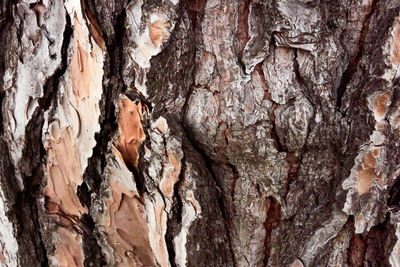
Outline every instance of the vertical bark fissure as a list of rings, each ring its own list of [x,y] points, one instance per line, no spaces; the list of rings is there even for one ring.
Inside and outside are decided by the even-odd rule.
[[[274,112],[279,105],[271,100],[272,102],[272,106],[268,113],[269,113],[269,118],[271,122],[272,126],[270,133],[271,138],[274,140],[275,148],[276,148],[278,152],[287,152],[287,150],[284,144],[279,140],[279,136],[277,130],[275,119],[275,115]]]
[[[171,210],[168,218],[167,225],[167,229],[165,237],[169,258],[169,261],[172,267],[176,267],[177,266],[175,258],[176,255],[174,243],[174,238],[179,232],[179,227],[182,223],[182,217],[183,203],[182,198],[179,192],[179,190],[183,184],[185,179],[185,175],[187,167],[186,162],[186,157],[185,152],[181,161],[182,163],[182,167],[179,176],[178,181],[174,184],[173,202]]]
[[[6,47],[8,36],[9,30],[11,25],[13,21],[12,16],[13,3],[10,1],[5,0],[5,10],[4,14],[2,9],[1,11],[0,16],[1,14],[0,21],[0,43],[2,47]],[[4,105],[3,101],[5,94],[3,90],[3,85],[4,81],[3,78],[0,78],[0,120],[1,118],[0,125],[0,133],[2,137],[3,135],[3,105]],[[0,52],[0,73],[5,73],[5,53],[6,53],[5,49],[1,49]]]
[[[390,214],[386,212],[385,220],[382,222],[372,227],[368,232],[364,233],[364,238],[365,248],[364,259],[363,264],[369,266],[385,266],[392,265],[389,262],[389,257],[386,255],[385,250],[392,251],[395,244],[397,240],[395,233],[395,225],[389,223],[390,219]]]
[[[233,264],[236,266],[232,241],[231,230],[230,231],[231,219],[228,210],[225,203],[226,201],[223,196],[221,184],[213,169],[213,163],[212,159],[207,156],[205,152],[200,148],[192,138],[189,133],[189,132],[184,124],[182,124],[185,134],[193,148],[200,154],[205,163],[208,172],[213,179],[217,187],[219,193],[218,196],[218,204],[223,218],[225,229],[229,243],[230,252]]]
[[[43,88],[44,94],[38,101],[39,104],[27,126],[24,134],[27,136],[20,166],[16,166],[24,171],[23,176],[25,190],[18,192],[13,209],[16,214],[18,228],[17,235],[17,240],[20,246],[20,255],[21,263],[26,265],[36,261],[43,266],[49,266],[45,245],[40,231],[41,227],[39,216],[38,199],[42,196],[42,191],[41,186],[43,182],[43,165],[46,154],[42,140],[42,133],[44,121],[44,113],[50,110],[49,119],[50,121],[55,109],[55,101],[57,94],[59,83],[61,78],[67,70],[68,56],[67,50],[72,36],[72,30],[70,18],[66,14],[66,25],[64,30],[63,41],[61,49],[61,65],[52,76],[48,78]],[[30,250],[35,249],[36,258],[34,260],[25,250]],[[23,209],[28,214],[20,214]],[[32,248],[29,242],[32,242]]]
[[[354,56],[350,60],[346,70],[344,72],[341,79],[340,84],[337,90],[336,106],[339,112],[345,115],[341,109],[342,105],[342,100],[346,90],[346,88],[351,81],[355,72],[356,72],[360,61],[363,56],[365,41],[367,34],[369,30],[370,22],[373,14],[374,14],[378,0],[372,0],[371,8],[364,21],[363,22],[357,50]]]
[[[348,263],[350,267],[358,267],[362,266],[365,257],[366,247],[366,243],[363,236],[361,234],[357,234],[356,235],[354,226],[350,229],[352,229],[352,234],[347,252],[347,263]],[[355,217],[351,216],[351,221],[349,218],[349,222],[350,220],[353,226],[354,224],[354,218]]]
[[[218,205],[221,212],[227,237],[229,244],[229,248],[233,265],[236,266],[232,239],[231,232],[230,228],[231,220],[228,210],[226,206],[226,201],[224,198],[221,184],[213,169],[213,161],[206,154],[196,143],[190,134],[190,130],[186,127],[184,122],[186,113],[187,113],[190,98],[193,92],[195,85],[194,79],[185,98],[185,102],[182,109],[182,119],[181,117],[182,124],[182,128],[189,142],[194,149],[198,152],[205,163],[206,168],[208,172],[211,176],[217,187],[218,195]],[[198,21],[199,19],[201,24],[201,22],[204,11],[200,13],[202,17],[196,17],[195,21],[196,26],[199,22]],[[196,46],[194,55],[198,53],[198,47]],[[233,198],[234,191],[232,191],[231,193]],[[193,72],[197,71],[194,67]],[[231,167],[227,164],[228,168]],[[233,181],[236,182],[237,178]],[[195,24],[194,27],[195,30]]]
[[[0,79],[0,170],[1,188],[3,191],[6,198],[9,203],[14,203],[15,199],[15,195],[18,190],[18,186],[15,179],[14,174],[14,167],[11,162],[10,155],[6,142],[3,138],[4,130],[3,126],[4,118],[3,111],[5,95],[5,90],[4,92],[3,87],[4,81],[2,76]],[[4,5],[5,9],[0,9],[0,43],[1,47],[6,47],[7,41],[9,37],[10,28],[13,22],[12,9],[13,11],[14,6],[12,1],[8,1],[6,0]],[[0,49],[0,73],[5,73],[5,65],[6,57],[5,59],[6,49]],[[10,216],[15,215],[15,212],[11,212]]]
[[[268,197],[269,205],[269,206],[266,212],[268,214],[264,223],[266,234],[264,245],[265,251],[264,266],[268,266],[268,260],[270,256],[271,252],[271,236],[273,228],[274,228],[279,221],[280,219],[280,206],[276,199],[273,197]]]
[[[250,40],[248,32],[248,18],[250,11],[250,6],[251,0],[246,0],[241,3],[243,5],[242,10],[239,10],[238,15],[237,24],[237,29],[236,36],[242,43],[241,47],[239,44],[240,49],[236,52],[238,57],[237,62],[239,67],[242,69],[243,73],[246,73],[246,67],[242,59],[242,56],[247,43]]]
[[[123,39],[125,35],[125,28],[124,26],[126,14],[124,8],[117,17],[115,26],[115,35],[106,39],[106,50],[104,66],[103,87],[103,93],[100,102],[100,132],[95,134],[96,145],[93,149],[93,154],[88,160],[88,165],[84,174],[84,182],[79,188],[78,196],[81,202],[90,209],[91,205],[91,200],[90,195],[99,193],[102,180],[102,175],[106,165],[106,156],[109,150],[109,144],[118,128],[115,111],[115,101],[120,93],[126,92],[126,87],[121,77],[123,57]],[[87,231],[83,231],[83,248],[85,257],[84,261],[85,265],[96,266],[103,266],[105,263],[105,258],[97,241],[96,237],[94,220],[91,216],[87,215],[82,217],[82,222],[86,227]]]
[[[271,107],[268,111],[269,118],[271,122],[272,127],[270,131],[270,135],[273,140],[274,140],[275,147],[278,151],[279,152],[287,152],[287,150],[284,144],[280,141],[276,125],[275,116],[275,111],[280,105],[281,104],[275,102],[271,97],[269,92],[265,92],[265,94],[267,94],[269,99],[272,103]],[[273,35],[272,34],[271,39],[269,44],[270,45],[270,51],[272,46],[275,50],[277,48],[275,39]],[[257,65],[256,68],[259,66],[259,73],[261,76],[264,83],[266,84],[266,82],[264,74],[261,65]],[[263,63],[258,63],[261,64]]]
[[[387,202],[388,205],[391,210],[393,210],[400,211],[400,177],[396,177],[396,179],[392,187],[390,188],[389,195]]]
[[[235,199],[235,190],[237,182],[237,181],[239,178],[239,174],[238,170],[236,166],[228,162],[227,161],[226,166],[232,171],[233,177],[232,176],[233,182],[232,184],[231,197],[233,203]],[[235,205],[233,208],[233,212],[235,213],[236,212]]]

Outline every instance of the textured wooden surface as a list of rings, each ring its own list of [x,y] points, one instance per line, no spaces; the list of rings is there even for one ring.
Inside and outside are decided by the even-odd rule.
[[[6,0],[0,3],[0,98],[2,105],[0,116],[0,266],[352,266],[400,266],[400,219],[400,86],[400,0],[186,0],[52,0]]]

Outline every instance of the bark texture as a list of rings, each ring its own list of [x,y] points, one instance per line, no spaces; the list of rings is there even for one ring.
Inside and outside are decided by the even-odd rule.
[[[0,266],[378,266],[400,266],[400,72],[400,0],[64,0],[3,0],[0,5],[0,108]]]

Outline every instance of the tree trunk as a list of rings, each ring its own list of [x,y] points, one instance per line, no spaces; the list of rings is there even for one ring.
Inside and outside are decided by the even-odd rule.
[[[107,0],[3,0],[0,9],[0,99],[2,103],[0,133],[0,266],[359,266],[400,266],[400,178],[400,45],[400,0]]]

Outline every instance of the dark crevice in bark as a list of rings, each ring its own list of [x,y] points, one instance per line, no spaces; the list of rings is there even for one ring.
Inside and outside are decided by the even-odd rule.
[[[125,28],[124,26],[126,14],[124,9],[117,17],[115,27],[115,38],[109,38],[107,41],[105,58],[104,63],[103,90],[103,94],[100,103],[101,116],[100,119],[100,132],[95,134],[96,145],[93,149],[92,157],[88,159],[88,165],[84,174],[84,184],[79,188],[81,193],[77,195],[84,206],[91,207],[91,200],[90,195],[93,193],[99,193],[102,180],[102,175],[106,165],[106,156],[109,152],[109,144],[118,128],[115,111],[114,100],[117,99],[118,95],[126,90],[125,86],[120,75],[122,72],[123,52],[123,39],[125,35]],[[95,228],[95,224],[91,216],[85,216],[82,221],[88,231],[83,231],[83,248],[85,257],[84,262],[85,266],[103,266],[105,263],[105,259],[102,253],[94,232]]]
[[[232,164],[228,162],[227,161],[226,165],[232,172],[233,175],[232,176],[233,183],[232,184],[231,196],[232,202],[234,202],[235,196],[235,190],[237,181],[239,178],[239,173],[237,167]],[[234,205],[233,207],[233,213],[235,213],[236,212],[235,207]]]
[[[266,235],[264,244],[265,252],[264,262],[264,266],[267,266],[269,257],[270,257],[271,252],[272,236],[271,238],[272,231],[275,226],[277,226],[281,216],[281,208],[279,204],[275,198],[273,197],[269,197],[268,196],[267,201],[269,201],[269,205],[267,208],[267,216],[264,225],[266,231]]]
[[[175,183],[174,188],[173,202],[171,210],[168,216],[167,225],[167,229],[165,237],[169,258],[169,261],[172,267],[177,266],[175,259],[175,255],[176,255],[173,242],[174,237],[179,234],[181,223],[182,225],[182,214],[183,204],[182,199],[179,193],[179,189],[180,189],[185,179],[186,167],[187,169],[186,162],[186,158],[185,153],[182,159],[182,167],[179,176],[178,182]]]
[[[279,104],[272,102],[272,106],[271,107],[268,111],[269,116],[272,127],[270,133],[271,137],[274,141],[275,147],[278,151],[279,152],[287,152],[286,146],[283,144],[281,142],[279,138],[276,126],[275,117],[275,113],[274,113]]]
[[[378,0],[373,0],[371,5],[371,9],[367,15],[363,23],[359,40],[358,46],[358,50],[350,60],[346,70],[344,72],[339,86],[337,90],[336,106],[338,110],[341,114],[345,116],[345,114],[341,109],[343,96],[349,83],[350,83],[354,75],[357,70],[359,63],[364,53],[365,40],[369,29],[371,19],[373,14],[376,9],[376,7]]]
[[[150,124],[149,117],[145,115],[145,119],[141,120],[143,131],[146,138],[142,144],[138,148],[139,157],[137,166],[133,166],[130,162],[125,161],[126,166],[132,174],[136,187],[138,193],[140,197],[140,201],[144,206],[144,193],[149,193],[148,188],[146,185],[146,180],[145,173],[147,172],[148,164],[143,160],[145,152],[145,146],[151,151],[151,142],[148,137],[150,136],[148,129],[150,128]],[[137,91],[129,90],[124,93],[130,100],[138,104],[140,100],[136,97],[140,95]],[[155,188],[163,199],[164,205],[166,205],[164,196],[161,190],[157,185]],[[163,138],[163,143],[165,147],[166,145],[165,138]],[[146,102],[151,108],[152,104],[150,102]]]
[[[214,162],[212,160],[199,146],[195,140],[193,140],[188,129],[183,122],[182,127],[184,130],[185,134],[193,148],[200,154],[205,163],[208,172],[213,179],[217,187],[219,192],[218,197],[218,204],[223,218],[225,229],[229,243],[230,252],[233,264],[237,266],[234,255],[234,251],[231,238],[231,232],[230,230],[231,220],[229,212],[226,206],[223,194],[221,190],[222,187],[220,182],[214,171],[213,166]],[[186,114],[186,108],[185,111],[183,114]]]
[[[3,100],[5,96],[5,92],[2,89],[2,83],[0,82],[0,114],[0,137],[2,138],[4,133],[3,124],[3,107],[2,109],[3,104]],[[3,71],[0,65],[0,74],[5,73],[1,71]],[[1,53],[0,56],[1,57],[2,57]],[[1,39],[1,34],[0,37]],[[0,63],[1,65],[1,61]],[[2,80],[1,78],[0,80]]]
[[[42,140],[42,133],[44,121],[44,113],[53,108],[49,114],[50,120],[55,109],[55,104],[59,83],[67,68],[67,64],[68,56],[67,51],[72,35],[71,21],[68,15],[66,15],[66,23],[61,50],[61,65],[52,76],[48,78],[43,88],[44,96],[38,99],[38,105],[31,119],[27,125],[25,133],[26,137],[25,144],[22,155],[21,163],[18,167],[22,172],[23,180],[25,189],[17,194],[16,201],[13,207],[17,220],[17,240],[20,247],[19,252],[22,264],[30,264],[35,261],[43,266],[48,266],[48,262],[46,249],[41,236],[39,218],[38,198],[42,195],[42,186],[44,176],[43,169],[44,161],[46,154]],[[35,260],[31,257],[32,252],[36,255]]]
[[[270,101],[272,102],[272,107],[268,110],[268,114],[272,127],[270,131],[270,135],[271,137],[274,141],[274,145],[278,152],[287,152],[286,146],[285,145],[281,143],[276,126],[275,118],[275,111],[279,106],[279,104],[273,101],[269,92],[265,92],[265,94]],[[266,85],[266,81],[262,68],[262,63],[260,63],[256,66],[256,70],[257,68],[260,74],[265,85]],[[272,34],[270,42],[270,51],[276,48],[276,42],[274,37]]]
[[[208,0],[189,0],[185,2],[185,7],[186,7],[189,18],[191,20],[193,29],[195,29],[196,30],[198,25],[200,25],[202,21],[204,16],[204,12],[207,1]]]
[[[86,182],[84,181],[83,180],[82,184],[77,186],[77,194],[78,198],[82,205],[86,206],[87,208],[89,206],[91,201],[90,196],[90,191]]]
[[[182,109],[183,110],[182,115],[182,128],[188,140],[191,145],[200,155],[204,161],[208,172],[210,174],[216,185],[218,190],[218,205],[221,212],[228,241],[229,241],[229,245],[232,262],[236,266],[233,247],[231,237],[230,231],[231,219],[228,210],[226,206],[226,200],[224,200],[223,192],[221,190],[222,186],[214,171],[213,166],[213,161],[200,147],[190,134],[190,130],[185,125],[185,116],[187,113],[189,102],[190,97],[195,87],[194,82],[190,87],[189,91],[186,96],[185,102]]]
[[[192,94],[195,87],[194,81],[193,81],[187,93],[185,98],[185,102],[182,108],[182,116],[181,120],[182,124],[182,128],[190,144],[199,154],[204,161],[208,173],[209,173],[217,187],[218,195],[218,205],[221,212],[222,217],[224,225],[226,237],[229,243],[229,250],[230,256],[234,266],[236,266],[232,241],[230,230],[231,220],[229,212],[226,206],[226,201],[221,190],[221,183],[215,173],[213,167],[214,162],[211,159],[200,147],[194,139],[190,133],[191,131],[185,125],[185,116],[187,113],[190,98]],[[207,1],[205,0],[193,0],[187,2],[187,8],[190,20],[191,20],[193,28],[196,32],[201,25],[204,16],[204,12]],[[227,165],[227,167],[232,169],[233,173],[236,168],[232,165]],[[198,49],[196,46],[196,51]],[[195,72],[195,69],[192,70]]]
[[[387,213],[385,221],[374,226],[367,232],[360,234],[355,234],[354,221],[354,217],[350,215],[349,221],[351,225],[350,229],[352,229],[350,242],[347,251],[347,262],[350,267],[371,266],[389,266],[389,256],[392,251],[397,239],[395,235],[395,227],[389,223],[389,213]]]
[[[186,166],[186,162],[185,153],[184,156],[182,160],[182,167],[180,175],[179,173],[179,178],[178,182],[174,185],[174,197],[176,197],[176,217],[178,224],[181,224],[182,222],[182,214],[183,202],[181,197],[179,193],[179,189],[183,183],[183,182],[185,178]]]
[[[395,226],[390,223],[390,216],[388,212],[384,221],[372,227],[368,233],[364,234],[364,238],[366,245],[366,249],[363,262],[364,266],[389,266],[389,257],[397,240],[395,233]]]
[[[1,10],[0,16],[1,14],[0,21],[0,43],[1,47],[6,47],[7,42],[9,35],[10,28],[13,21],[12,13],[13,7],[12,1],[6,1],[5,10]],[[4,132],[3,127],[3,113],[2,115],[3,110],[2,106],[5,93],[3,90],[3,85],[4,81],[2,77],[3,77],[5,73],[6,63],[6,49],[0,49],[0,106],[0,137],[2,137]]]
[[[15,199],[15,195],[18,190],[18,186],[16,180],[14,176],[14,167],[11,161],[7,144],[3,139],[4,130],[3,127],[3,105],[4,105],[3,101],[5,96],[5,92],[3,89],[3,78],[0,78],[0,179],[1,183],[0,185],[3,192],[6,200],[10,203],[14,203]],[[6,47],[7,41],[9,37],[10,29],[13,22],[12,12],[13,8],[13,1],[8,1],[6,0],[4,5],[5,9],[0,9],[0,43],[1,47]],[[6,49],[0,49],[0,77],[4,77],[6,66]],[[8,217],[10,217],[10,221],[14,221],[13,215],[16,213],[10,210]]]
[[[9,150],[6,142],[3,138],[4,131],[3,126],[3,106],[7,103],[4,103],[5,92],[3,89],[3,78],[6,68],[6,49],[1,49],[0,52],[0,120],[0,187],[4,195],[6,204],[9,210],[6,215],[12,223],[18,220],[16,218],[19,212],[15,210],[13,205],[17,196],[19,189],[16,180],[14,167],[11,161]],[[12,14],[13,8],[13,1],[8,1],[6,0],[1,8],[5,6],[5,9],[0,9],[0,44],[2,48],[7,47],[7,42],[10,36],[10,29],[13,22],[13,18]]]
[[[235,42],[236,44],[237,63],[244,73],[246,73],[246,67],[242,60],[243,54],[245,48],[247,43],[250,39],[248,32],[248,18],[250,11],[250,4],[251,0],[250,0],[239,1],[237,25],[236,38]]]
[[[91,207],[91,200],[90,195],[93,193],[99,193],[102,180],[102,175],[106,165],[106,156],[109,151],[109,144],[113,137],[118,127],[115,112],[114,100],[126,89],[120,75],[122,68],[122,49],[123,44],[122,39],[125,35],[124,23],[126,14],[123,10],[117,17],[117,23],[115,26],[115,39],[109,39],[107,43],[104,64],[103,93],[100,103],[101,116],[100,121],[100,132],[95,134],[96,145],[93,149],[93,153],[92,157],[88,159],[88,165],[84,174],[84,182],[79,189],[81,194],[77,195],[84,206]],[[82,222],[87,230],[83,232],[83,247],[85,258],[84,262],[86,266],[103,266],[105,263],[105,259],[102,253],[94,232],[95,228],[95,224],[91,216],[83,216]]]
[[[122,12],[117,19],[118,23],[115,27],[116,39],[111,41],[111,44],[106,46],[107,52],[105,55],[103,84],[103,94],[100,103],[101,114],[100,123],[100,132],[95,134],[96,145],[93,149],[93,155],[88,161],[88,167],[87,167],[84,175],[84,179],[87,183],[91,192],[98,192],[102,180],[101,175],[105,167],[106,163],[105,155],[107,154],[109,141],[111,141],[114,134],[118,127],[115,111],[114,101],[120,93],[125,92],[125,86],[120,75],[122,67],[122,38],[125,34],[124,24],[125,18],[125,12]],[[83,203],[88,205],[90,208],[90,203]]]
[[[396,177],[396,179],[393,185],[390,189],[389,196],[387,202],[388,206],[390,207],[392,211],[397,210],[395,211],[400,211],[400,177]]]
[[[107,38],[106,52],[104,62],[103,91],[102,97],[100,101],[100,108],[101,112],[100,123],[100,132],[95,134],[96,145],[93,149],[93,155],[88,161],[88,166],[85,172],[84,179],[88,184],[91,192],[98,192],[102,181],[101,176],[106,164],[105,155],[108,150],[108,144],[112,139],[118,127],[115,111],[114,100],[116,100],[119,94],[126,91],[126,87],[121,77],[123,58],[123,48],[125,33],[125,24],[126,12],[125,14],[125,7],[116,17],[116,24],[114,25],[115,35]],[[100,171],[98,168],[100,165]]]
[[[146,180],[143,174],[144,171],[140,163],[137,167],[131,167],[128,165],[127,165],[129,169],[132,173],[134,178],[137,190],[140,197],[142,197],[147,190],[146,185]],[[142,157],[144,153],[143,149],[143,145],[139,148],[140,152],[140,157]],[[158,192],[162,195],[160,196],[163,196],[162,192]],[[165,202],[164,196],[163,198],[164,202]],[[160,190],[159,188],[156,189]]]
[[[31,262],[27,255],[34,253],[38,264],[47,265],[48,261],[45,247],[42,240],[41,233],[37,230],[41,228],[39,224],[39,212],[37,199],[42,195],[41,188],[42,177],[44,176],[43,169],[43,160],[46,154],[41,139],[42,130],[44,121],[43,110],[39,106],[26,128],[27,139],[25,148],[23,152],[24,157],[21,162],[25,162],[24,166],[19,168],[24,170],[23,178],[25,190],[18,192],[14,206],[14,210],[16,214],[18,228],[17,235],[17,240],[20,247],[20,256],[21,262]]]
[[[0,186],[3,191],[5,198],[10,204],[15,202],[16,195],[19,189],[16,181],[14,167],[11,161],[7,144],[0,136],[0,179],[1,183]],[[14,216],[17,211],[10,211],[10,216]]]
[[[37,168],[33,170],[33,175],[25,179],[25,187],[29,188],[28,190],[17,192],[16,200],[17,200],[13,206],[17,222],[17,233],[16,235],[19,248],[19,257],[21,266],[49,266],[49,262],[47,256],[46,249],[43,242],[42,237],[38,229],[41,229],[38,216],[39,212],[37,204],[37,196],[40,195],[40,180],[43,176],[43,171],[40,165]]]
[[[347,263],[348,263],[350,267],[361,267],[363,263],[363,261],[365,257],[366,247],[366,243],[363,236],[360,234],[355,234],[354,222],[354,218],[352,215],[350,219],[349,217],[349,222],[351,223],[351,227],[352,231],[349,246],[347,250]]]
[[[354,234],[353,235],[350,241],[350,245],[348,250],[347,253],[348,253],[347,258],[347,263],[352,267],[360,267],[362,266],[365,255],[366,245],[361,234]]]
[[[305,152],[299,152],[302,154],[298,155],[295,155],[298,153],[294,152],[288,152],[286,155],[286,160],[289,164],[289,170],[287,178],[286,189],[286,194],[289,192],[291,183],[297,179],[294,178],[297,178],[301,164],[304,153]]]

